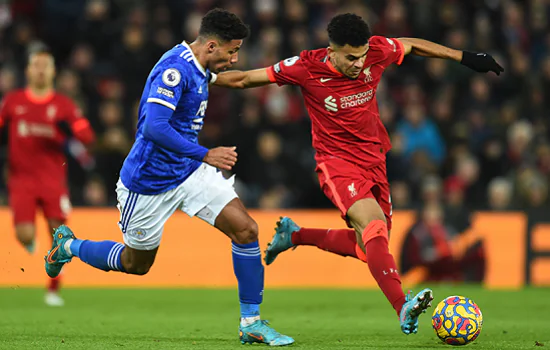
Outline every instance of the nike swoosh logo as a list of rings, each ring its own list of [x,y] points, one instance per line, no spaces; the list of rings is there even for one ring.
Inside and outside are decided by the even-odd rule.
[[[330,80],[332,80],[332,78],[321,78],[320,81],[322,83],[326,82]]]
[[[51,264],[56,262],[52,258],[55,253],[56,253],[60,246],[58,245],[53,249],[51,250],[46,259],[46,262]]]
[[[259,341],[263,342],[264,340],[263,336],[259,335],[261,336],[258,336],[252,333],[247,332],[247,336],[248,335],[253,338],[254,338]]]

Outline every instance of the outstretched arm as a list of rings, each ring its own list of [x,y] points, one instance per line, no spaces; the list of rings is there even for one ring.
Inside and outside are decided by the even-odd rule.
[[[214,81],[214,85],[231,88],[237,89],[241,89],[257,87],[273,83],[275,82],[271,80],[268,72],[268,68],[262,68],[260,69],[245,71],[231,71],[220,73]]]
[[[398,39],[403,45],[405,54],[411,54],[419,56],[448,59],[456,61],[478,72],[486,73],[491,71],[498,75],[505,70],[494,60],[492,56],[486,53],[477,53],[452,49],[423,39],[413,38],[400,38]]]

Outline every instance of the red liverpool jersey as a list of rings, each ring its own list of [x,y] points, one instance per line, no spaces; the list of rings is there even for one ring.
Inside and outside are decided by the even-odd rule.
[[[70,128],[74,136],[84,143],[90,143],[94,138],[94,134],[89,125],[88,121],[82,117],[80,111],[68,97],[54,92],[44,97],[33,96],[31,90],[17,90],[5,96],[0,109],[0,126],[7,125],[8,129],[9,167],[9,175],[8,184],[10,188],[22,186],[31,190],[39,188],[44,189],[57,189],[66,187],[66,157],[64,153],[63,145],[67,136],[59,128],[60,122],[66,123]]]
[[[369,41],[369,46],[362,72],[357,79],[351,79],[340,73],[330,64],[327,48],[303,52],[299,55],[282,61],[267,69],[270,80],[280,85],[299,85],[312,123],[313,146],[316,151],[316,159],[318,164],[328,158],[335,157],[369,168],[385,161],[385,155],[392,147],[386,130],[380,119],[376,98],[376,90],[384,70],[392,63],[401,64],[404,54],[403,45],[398,40],[373,35]]]

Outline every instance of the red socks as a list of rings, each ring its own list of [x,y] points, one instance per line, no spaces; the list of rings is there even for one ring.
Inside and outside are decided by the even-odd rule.
[[[387,226],[383,220],[375,220],[370,222],[363,232],[362,238],[365,243],[367,262],[372,275],[387,298],[399,316],[402,307],[405,302],[405,296],[402,289],[400,278],[395,261],[389,250]]]
[[[308,245],[346,257],[350,256],[368,263],[369,268],[372,275],[385,295],[396,311],[398,316],[405,301],[405,296],[402,290],[400,278],[395,261],[389,250],[387,226],[383,220],[373,220],[365,229],[362,235],[363,242],[366,242],[366,255],[360,248],[357,243],[355,231],[351,229],[322,229],[302,228],[291,236],[293,245]]]
[[[49,280],[48,287],[48,291],[51,292],[57,293],[59,291],[60,285],[61,277],[60,275],[52,279],[51,277]]]
[[[357,253],[358,246],[356,240],[356,235],[354,230],[348,229],[322,229],[302,228],[292,235],[292,243],[295,245],[306,245],[315,246],[319,248],[345,257],[349,256],[360,259]]]

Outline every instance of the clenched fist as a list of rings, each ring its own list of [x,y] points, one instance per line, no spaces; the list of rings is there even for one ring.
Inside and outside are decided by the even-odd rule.
[[[202,161],[221,170],[231,170],[236,163],[237,159],[236,147],[218,147],[209,150]]]

